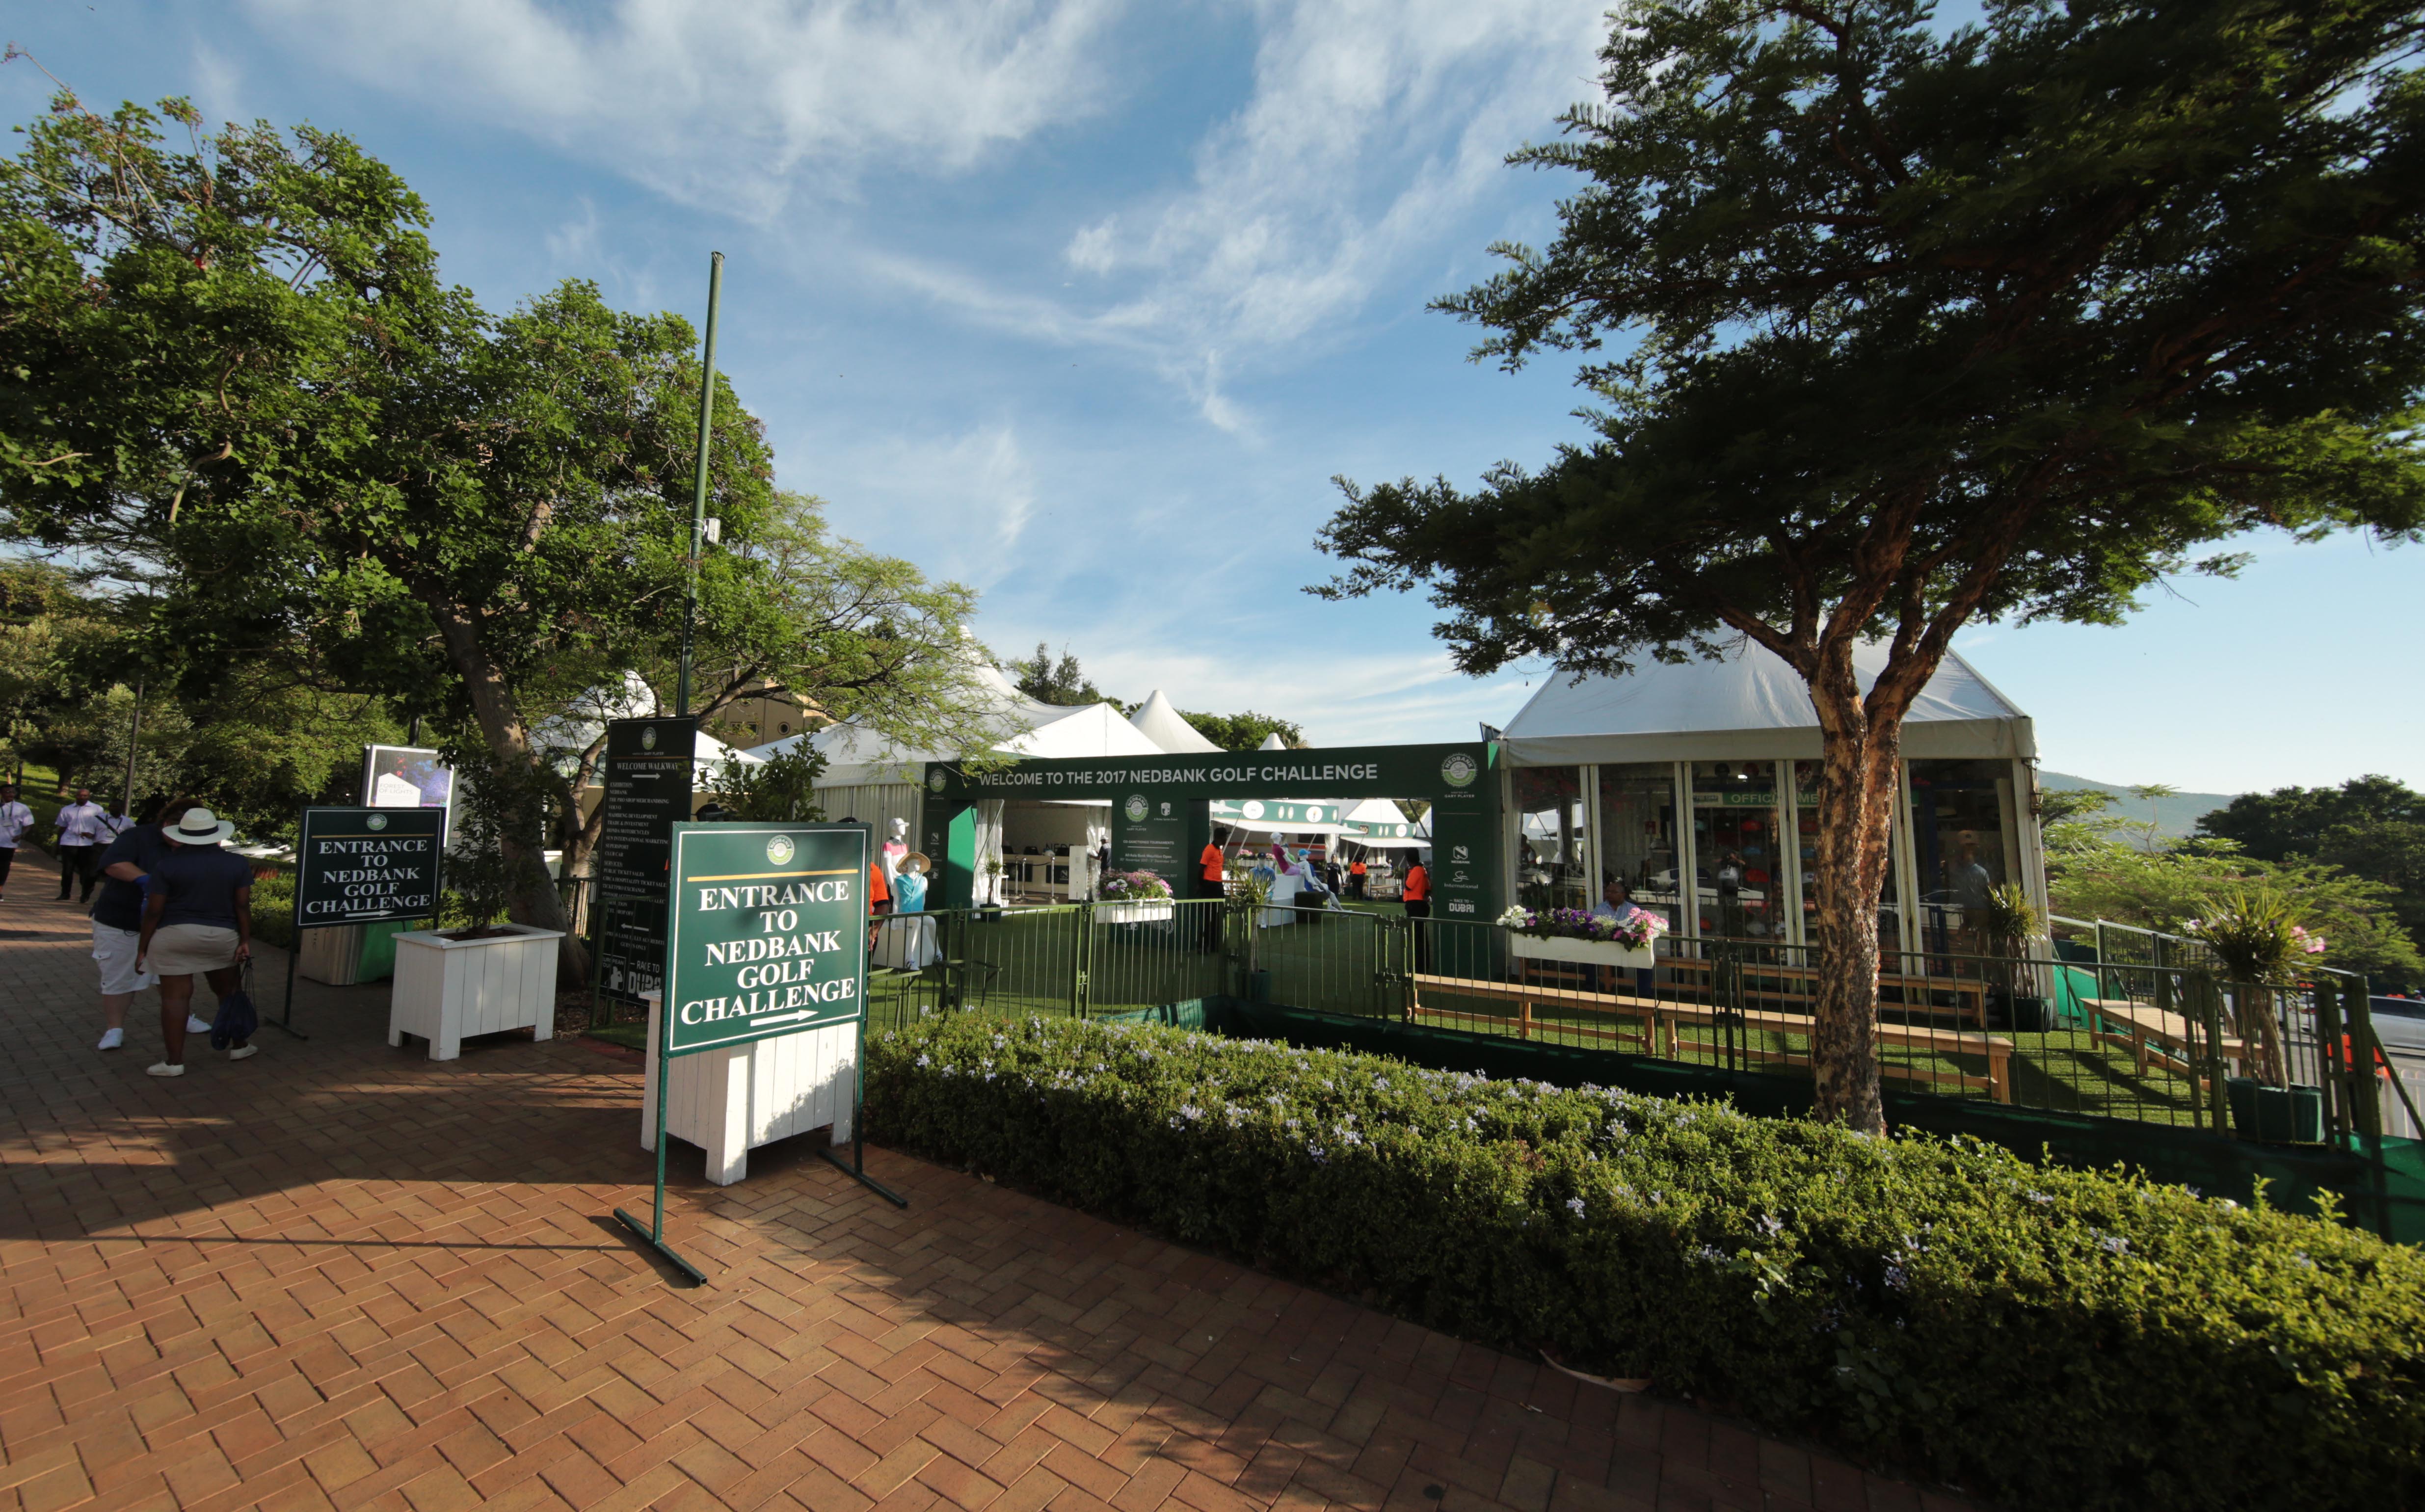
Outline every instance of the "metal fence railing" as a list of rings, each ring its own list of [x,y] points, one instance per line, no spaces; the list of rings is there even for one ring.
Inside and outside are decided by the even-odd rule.
[[[1397,907],[1271,908],[1236,898],[936,911],[887,917],[872,925],[871,1028],[897,1027],[933,1011],[1093,1017],[1223,997],[1555,1045],[1607,1049],[1737,1071],[1807,1077],[1814,1056],[1823,963],[1815,948],[1763,941],[1662,940],[1650,967],[1613,964],[1568,941],[1526,939],[1494,924],[1405,917]],[[2112,927],[2089,950],[2004,956],[1988,950],[1889,953],[1881,959],[1874,1054],[1889,1085],[1915,1091],[2116,1119],[2241,1132],[2297,1143],[2407,1127],[2416,1116],[2367,1049],[2374,1044],[2363,979],[2326,972],[2295,988],[2223,981],[2210,958],[2160,936]]]

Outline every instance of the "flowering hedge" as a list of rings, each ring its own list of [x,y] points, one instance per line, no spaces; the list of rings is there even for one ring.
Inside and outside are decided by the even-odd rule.
[[[1762,1422],[1906,1464],[2015,1504],[2054,1507],[2417,1505],[2425,1422],[2425,1259],[2329,1221],[2217,1201],[2116,1174],[2039,1167],[1975,1140],[1870,1139],[1830,1125],[1746,1117],[1721,1105],[1438,1072],[1379,1058],[1146,1027],[958,1014],[871,1038],[867,1115],[872,1137],[1354,1294],[1425,1324],[1523,1352],[1544,1345],[1576,1367],[1714,1400]]]
[[[1112,873],[1102,879],[1099,891],[1100,899],[1108,902],[1137,902],[1168,900],[1174,895],[1168,883],[1157,874],[1148,870]]]

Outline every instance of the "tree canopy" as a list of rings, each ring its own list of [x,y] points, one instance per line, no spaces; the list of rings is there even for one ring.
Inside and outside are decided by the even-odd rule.
[[[2425,796],[2385,775],[2368,775],[2347,780],[2337,788],[2283,787],[2265,794],[2244,794],[2198,820],[2201,835],[2231,844],[2249,858],[2270,863],[2314,862],[2386,889],[2393,917],[2411,940],[2425,940]],[[2389,977],[2404,984],[2425,979],[2425,972],[2411,969]]]
[[[1978,618],[2112,622],[2168,573],[2237,571],[2231,538],[2259,528],[2305,539],[2347,527],[2406,541],[2425,524],[2425,472],[2412,441],[2425,358],[2419,249],[2425,234],[2425,91],[2409,64],[2421,22],[2406,0],[1987,0],[1979,24],[1938,26],[1924,0],[1629,0],[1613,10],[1599,103],[1567,112],[1562,140],[1522,149],[1510,162],[1577,176],[1547,249],[1502,243],[1503,272],[1436,306],[1489,330],[1475,355],[1513,367],[1552,353],[1577,358],[1592,435],[1534,470],[1504,462],[1470,492],[1443,480],[1356,486],[1319,539],[1349,567],[1323,594],[1426,587],[1447,615],[1436,628],[1469,672],[1538,656],[1570,670],[1611,670],[1756,641],[1807,679],[1824,741],[1817,877],[1824,966],[1817,1037],[1821,1109],[1875,1128],[1874,952],[1865,917],[1882,881],[1901,722],[1962,626]],[[1865,686],[1851,652],[1874,636],[1887,656]]]

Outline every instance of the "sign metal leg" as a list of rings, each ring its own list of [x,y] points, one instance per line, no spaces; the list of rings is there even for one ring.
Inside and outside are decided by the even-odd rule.
[[[288,958],[281,1006],[281,1018],[276,1025],[292,1037],[308,1040],[309,1035],[293,1028],[291,1021],[297,974],[297,959],[303,936],[300,927],[294,930],[290,946],[286,952]]]
[[[658,1010],[658,1048],[655,1121],[655,1177],[651,1223],[645,1224],[620,1208],[613,1209],[613,1215],[634,1234],[642,1238],[696,1284],[705,1284],[706,1275],[667,1245],[664,1238],[664,1219],[667,1141],[666,1116],[670,1060],[666,1053],[669,1037],[662,999]]]
[[[857,1048],[854,1063],[854,1101],[851,1159],[846,1165],[829,1144],[819,1149],[827,1159],[854,1179],[899,1207],[907,1209],[909,1199],[868,1175],[864,1168],[863,1098],[865,1019],[863,1012],[856,1029]]]

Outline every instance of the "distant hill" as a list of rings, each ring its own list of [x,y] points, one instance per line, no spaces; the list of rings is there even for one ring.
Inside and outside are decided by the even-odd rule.
[[[2156,800],[2152,806],[2160,835],[2169,838],[2184,837],[2193,832],[2198,819],[2209,812],[2226,806],[2238,795],[2182,793]],[[2042,790],[2073,790],[2096,787],[2112,793],[2117,800],[2112,812],[2135,820],[2150,818],[2150,804],[2131,797],[2127,783],[2104,781],[2042,770],[2038,779]]]

